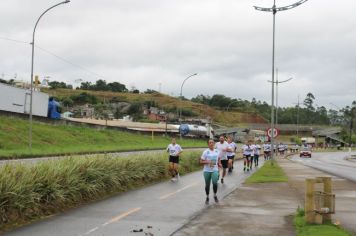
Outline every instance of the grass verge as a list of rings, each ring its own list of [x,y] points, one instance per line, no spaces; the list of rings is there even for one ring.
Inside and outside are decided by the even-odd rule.
[[[28,147],[28,121],[19,118],[11,117],[0,117],[0,159],[4,159],[39,156],[63,155],[89,153],[125,151],[132,150],[165,149],[170,142],[170,138],[155,136],[153,141],[151,135],[142,135],[126,132],[114,130],[98,130],[85,127],[79,127],[60,125],[51,125],[38,122],[33,122],[33,132],[32,153]],[[183,139],[178,141],[183,148],[192,147],[206,147],[206,141],[202,140]]]
[[[308,224],[305,222],[304,215],[304,209],[298,208],[296,214],[294,218],[294,224],[296,228],[297,236],[351,236],[351,234],[344,230],[330,223],[330,224],[317,225],[313,224]]]
[[[245,183],[259,183],[280,182],[287,182],[288,178],[285,174],[283,170],[278,164],[275,160],[272,164],[271,160],[265,162],[263,166],[246,180]]]
[[[144,155],[140,155],[134,154],[119,158],[115,158],[107,156],[103,157],[72,157],[56,160],[44,161],[34,165],[18,164],[7,164],[0,167],[0,231],[38,219],[94,200],[100,199],[113,194],[127,191],[148,184],[160,181],[169,178],[168,169],[167,153],[151,153]],[[180,174],[191,172],[201,168],[197,160],[201,152],[195,151],[190,151],[183,154],[180,160]]]

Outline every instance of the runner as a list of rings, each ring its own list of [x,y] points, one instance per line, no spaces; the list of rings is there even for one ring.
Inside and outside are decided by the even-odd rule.
[[[218,203],[217,192],[218,187],[219,171],[219,166],[221,166],[221,161],[219,157],[219,151],[213,147],[215,143],[211,138],[208,142],[208,149],[205,150],[202,155],[199,163],[204,164],[203,174],[204,172],[205,185],[206,199],[205,203],[209,205],[209,200],[210,184],[212,181],[215,202]]]
[[[253,157],[254,161],[255,167],[257,167],[259,162],[259,158],[261,147],[259,144],[261,142],[259,141],[255,143],[254,148],[254,159]]]
[[[171,144],[169,144],[167,148],[167,152],[169,153],[169,172],[171,173],[172,177],[171,181],[176,181],[179,177],[178,168],[179,160],[179,156],[182,152],[183,151],[180,145],[176,143],[176,139],[172,137]]]
[[[285,145],[282,143],[281,142],[278,146],[278,149],[279,155],[282,155],[280,156],[284,155],[285,149]]]
[[[224,177],[226,176],[226,170],[228,167],[228,163],[227,152],[229,148],[228,144],[225,140],[225,138],[222,134],[219,138],[219,143],[218,141],[215,145],[215,150],[216,148],[219,152],[219,158],[221,161],[222,169],[221,182],[223,185],[224,181]]]
[[[227,140],[228,146],[227,156],[228,160],[228,172],[231,173],[233,169],[234,159],[237,148],[237,144],[232,141],[233,140],[231,136],[229,136]]]
[[[252,144],[251,146],[252,142],[251,140],[248,140],[245,145],[242,146],[242,149],[244,161],[244,169],[242,170],[247,171],[245,170],[249,171],[249,168],[251,160],[251,156],[253,153]]]
[[[266,141],[263,145],[264,153],[264,159],[265,161],[269,159],[271,154],[271,145],[270,143]]]

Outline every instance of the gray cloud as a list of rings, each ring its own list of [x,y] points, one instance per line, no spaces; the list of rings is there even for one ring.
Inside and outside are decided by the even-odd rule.
[[[254,97],[258,100],[270,102],[271,85],[266,81],[271,79],[272,14],[253,10],[253,5],[269,7],[273,1],[261,0],[222,1],[212,0],[156,0],[152,1],[132,0],[108,0],[96,1],[72,0],[71,3],[59,7],[46,14],[39,24],[36,37],[37,45],[85,68],[85,70],[64,62],[36,48],[35,72],[42,77],[48,75],[54,80],[60,80],[72,83],[79,78],[89,81],[94,81],[100,78],[110,81],[117,81],[144,91],[148,88],[157,90],[160,82],[164,93],[178,95],[182,81],[191,74],[196,72],[200,74],[192,78],[184,85],[184,96],[193,97],[199,94],[219,94],[248,100]],[[279,80],[293,77],[292,81],[279,86],[279,105],[290,106],[297,101],[298,94],[303,100],[307,92],[312,92],[316,97],[316,104],[330,107],[330,102],[340,106],[345,106],[355,100],[356,52],[354,45],[356,41],[356,17],[353,12],[356,4],[353,0],[335,1],[309,0],[303,5],[289,11],[276,13],[276,66],[279,70]],[[0,5],[0,37],[14,38],[23,41],[30,41],[34,23],[43,10],[58,2],[51,0],[1,0]],[[3,55],[0,59],[0,74],[4,73],[9,78],[16,73],[19,78],[29,80],[30,58],[30,45],[0,40],[0,48]],[[290,0],[279,0],[276,4],[287,5],[295,2]]]

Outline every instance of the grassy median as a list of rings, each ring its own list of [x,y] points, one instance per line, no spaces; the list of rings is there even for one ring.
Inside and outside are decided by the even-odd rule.
[[[328,224],[318,225],[312,224],[308,224],[305,222],[304,215],[305,214],[303,209],[299,208],[295,216],[294,220],[294,224],[296,228],[297,234],[297,236],[351,236],[351,234],[335,225],[330,223]]]
[[[161,136],[155,136],[153,141],[151,135],[143,135],[109,129],[99,130],[94,129],[83,126],[83,127],[59,125],[53,125],[37,122],[33,122],[33,136],[32,153],[28,147],[28,121],[19,118],[11,117],[0,117],[0,159],[4,159],[22,157],[40,156],[63,155],[88,153],[124,151],[133,150],[165,149],[170,142],[170,138],[166,138]],[[185,139],[177,141],[183,148],[192,147],[206,147],[206,141],[202,140]]]
[[[0,167],[0,230],[29,222],[64,210],[70,208],[117,193],[123,192],[132,189],[169,178],[168,171],[167,153],[135,154],[123,157],[70,157],[62,159],[38,162],[38,164],[8,164]],[[180,174],[191,172],[201,168],[198,162],[201,152],[197,151],[187,151],[182,155],[180,163]]]
[[[247,183],[260,183],[281,182],[287,182],[288,178],[285,174],[283,170],[278,164],[276,161],[272,162],[271,160],[265,162],[263,166],[259,169],[244,182]]]

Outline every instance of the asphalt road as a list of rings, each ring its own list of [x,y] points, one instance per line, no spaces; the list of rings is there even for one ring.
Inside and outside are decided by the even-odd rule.
[[[349,153],[347,152],[328,152],[326,153],[322,152],[318,153],[313,151],[312,158],[303,157],[301,158],[297,155],[292,157],[291,160],[299,162],[303,164],[320,170],[349,180],[356,181],[356,161],[348,159]],[[356,154],[356,152],[352,152],[352,156]]]
[[[64,236],[83,236],[88,235],[92,236],[129,235],[167,236],[172,234],[186,223],[197,214],[207,207],[204,202],[205,200],[204,183],[202,171],[198,171],[181,177],[179,181],[175,182],[167,181],[149,186],[141,189],[125,193],[94,203],[83,206],[65,213],[50,217],[40,222],[26,226],[5,234],[9,236],[26,236],[30,235],[43,236]],[[235,164],[235,172],[227,176],[223,185],[219,183],[218,196],[220,200],[242,184],[241,183],[252,173],[242,173],[242,161],[237,161]],[[216,204],[211,202],[210,205]]]

